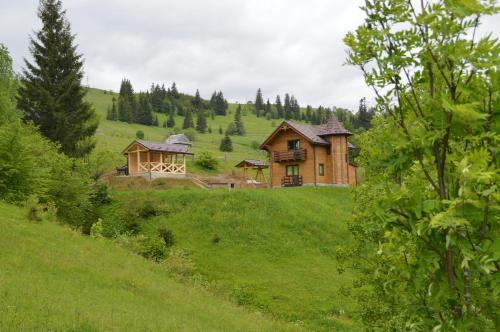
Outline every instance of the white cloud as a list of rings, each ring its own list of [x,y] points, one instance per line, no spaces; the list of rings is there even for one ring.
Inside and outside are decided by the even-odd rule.
[[[371,97],[372,93],[364,84],[359,71],[355,68],[343,65],[345,61],[345,48],[342,37],[361,23],[363,15],[359,8],[363,0],[340,1],[324,0],[185,0],[181,1],[163,0],[138,1],[134,0],[62,0],[73,30],[77,35],[78,50],[85,56],[85,68],[91,86],[117,90],[122,77],[130,78],[136,90],[147,90],[152,82],[176,82],[182,92],[193,93],[198,87],[203,97],[209,97],[214,90],[222,90],[229,100],[242,102],[253,99],[257,88],[261,87],[264,97],[274,101],[276,94],[293,93],[302,105],[306,104],[345,107],[356,109],[359,99],[364,96]],[[36,16],[37,0],[0,0],[0,40],[9,48],[17,71],[23,66],[22,57],[28,55],[28,35],[41,24]],[[487,26],[499,26],[491,19]]]

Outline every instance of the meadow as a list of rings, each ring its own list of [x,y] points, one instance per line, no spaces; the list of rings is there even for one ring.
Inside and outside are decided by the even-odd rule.
[[[295,323],[309,330],[356,330],[353,301],[341,291],[350,284],[353,276],[348,273],[338,274],[335,256],[336,247],[348,245],[351,241],[346,223],[351,214],[352,204],[350,189],[346,188],[325,187],[319,188],[306,187],[300,188],[265,190],[253,189],[228,191],[224,190],[179,189],[161,190],[112,190],[111,195],[113,202],[101,211],[106,235],[125,232],[132,210],[148,207],[150,217],[138,219],[139,233],[151,237],[156,237],[159,227],[172,231],[175,240],[174,251],[181,252],[188,269],[179,273],[190,276],[187,281],[192,281],[193,275],[207,283],[214,292],[230,298],[236,303],[271,315],[277,319]]]
[[[212,153],[219,160],[219,169],[216,173],[221,172],[230,173],[235,170],[233,166],[244,159],[267,159],[265,152],[255,148],[279,125],[281,120],[268,120],[262,117],[256,117],[253,113],[243,112],[243,121],[247,132],[245,136],[231,136],[234,152],[219,152],[219,146],[223,135],[219,133],[219,126],[225,131],[229,123],[234,120],[234,114],[237,104],[230,103],[227,116],[215,116],[215,119],[207,118],[208,127],[212,129],[212,133],[197,133],[191,150],[196,154],[205,151]],[[172,130],[168,128],[149,126],[106,120],[106,109],[111,106],[113,97],[117,98],[117,94],[97,89],[89,88],[86,99],[92,103],[100,118],[100,124],[96,134],[97,146],[94,153],[102,153],[106,155],[108,169],[126,164],[126,160],[120,153],[136,138],[136,133],[139,129],[144,132],[146,140],[159,141],[164,141]],[[188,159],[188,173],[203,173],[207,172],[195,164],[192,159]],[[175,126],[178,130],[182,130],[183,117],[175,115]],[[157,113],[160,125],[167,119],[165,114]]]
[[[0,202],[0,295],[0,330],[5,331],[187,331],[298,331],[300,327],[275,321],[261,313],[240,307],[226,300],[215,297],[202,287],[187,286],[169,277],[164,266],[132,254],[107,240],[86,237],[66,227],[50,221],[35,222],[26,220],[24,209]]]

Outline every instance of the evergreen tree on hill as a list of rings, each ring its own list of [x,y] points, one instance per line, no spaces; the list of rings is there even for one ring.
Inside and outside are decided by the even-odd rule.
[[[284,111],[282,103],[279,95],[277,95],[275,103],[276,105],[277,117],[280,118],[284,118]]]
[[[242,119],[242,110],[241,105],[238,105],[237,109],[236,109],[234,121],[235,127],[235,134],[238,135],[242,136],[245,135],[245,130],[244,125]]]
[[[284,107],[284,118],[287,119],[287,120],[292,118],[292,108],[290,95],[287,93],[285,94]]]
[[[195,96],[192,101],[193,107],[198,110],[202,109],[203,105],[203,101],[201,97],[198,89],[197,88]]]
[[[194,127],[192,115],[192,112],[190,108],[189,107],[186,111],[183,123],[183,129],[193,128]]]
[[[255,109],[257,114],[261,113],[258,111],[264,110],[264,103],[261,90],[260,87],[257,91],[255,102]]]
[[[362,130],[370,129],[371,125],[371,119],[374,115],[374,114],[373,110],[369,111],[366,104],[366,99],[364,96],[360,101],[358,111],[356,115],[356,119],[355,123],[358,128]]]
[[[173,128],[175,125],[174,112],[172,109],[169,113],[169,116],[166,123],[166,127],[171,128]]]
[[[119,94],[118,105],[118,119],[121,121],[128,122],[130,123],[135,121],[135,115],[137,108],[136,102],[133,89],[131,82],[127,79],[123,79],[121,83]]]
[[[196,130],[201,133],[205,133],[207,129],[207,121],[206,119],[205,112],[201,110],[198,113],[197,117],[196,126]]]
[[[226,111],[228,107],[228,104],[223,95],[222,91],[217,92],[219,93],[214,93],[214,95],[212,95],[211,104],[214,110],[216,115],[226,115]]]
[[[152,84],[150,91],[150,99],[153,110],[157,112],[162,112],[162,107],[163,99],[164,99],[162,90],[159,85]]]
[[[221,141],[220,145],[219,150],[225,152],[229,152],[233,151],[233,148],[231,139],[227,133]]]
[[[308,122],[312,122],[312,118],[313,110],[311,105],[307,105],[306,110],[305,116],[305,120]]]
[[[76,52],[76,47],[69,23],[65,17],[65,13],[59,0],[41,0],[37,16],[42,20],[42,27],[31,41],[30,51],[34,59],[33,64],[25,59],[25,68],[20,79],[21,82],[17,98],[18,107],[22,112],[25,121],[32,121],[36,124],[43,135],[61,145],[61,149],[66,155],[74,157],[81,157],[89,154],[95,145],[93,137],[98,125],[98,120],[90,103],[84,100],[86,92],[81,83],[83,76],[83,62],[82,55]]]
[[[154,125],[154,120],[152,111],[151,106],[145,93],[140,93],[139,96],[139,102],[138,109],[137,109],[134,121],[136,123],[147,125]]]
[[[176,84],[177,83],[173,82],[172,87],[170,89],[170,93],[172,98],[177,99],[179,98],[179,93],[177,89]]]

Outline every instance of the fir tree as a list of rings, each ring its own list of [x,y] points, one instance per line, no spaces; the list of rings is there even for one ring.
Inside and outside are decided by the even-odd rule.
[[[83,76],[83,62],[82,55],[77,53],[73,35],[60,0],[41,0],[37,16],[42,20],[42,27],[31,41],[30,51],[34,59],[34,63],[25,60],[26,67],[23,71],[18,96],[18,107],[22,112],[25,121],[33,121],[39,128],[42,134],[51,140],[60,143],[62,152],[73,157],[81,157],[89,154],[95,145],[93,137],[98,125],[98,121],[91,104],[84,100],[86,92],[81,83]]]
[[[123,79],[121,83],[119,94],[118,105],[118,118],[120,121],[129,122],[129,123],[134,121],[136,113],[136,103],[133,88],[131,82],[127,79]]]
[[[173,128],[175,125],[174,112],[172,109],[169,113],[169,116],[166,123],[166,127],[171,128]]]
[[[183,123],[183,129],[186,129],[194,127],[193,123],[192,112],[190,108],[189,107],[186,111],[186,112]]]
[[[257,114],[261,112],[258,111],[264,110],[264,103],[261,90],[260,87],[257,91],[255,102],[255,110]]]
[[[223,132],[223,129],[220,125],[218,130],[219,134],[221,134],[222,136]]]
[[[276,104],[277,118],[284,118],[284,111],[283,106],[281,102],[280,96],[278,95],[277,95],[275,103]]]
[[[231,139],[227,133],[224,138],[221,141],[220,145],[219,150],[225,152],[229,152],[233,151],[233,148]]]
[[[312,122],[312,116],[313,110],[311,106],[312,105],[307,105],[306,109],[305,120],[308,122]]]
[[[284,118],[287,119],[291,119],[292,117],[292,108],[290,95],[287,93],[285,94],[284,107]]]
[[[179,93],[177,89],[176,84],[177,83],[173,82],[172,87],[170,89],[170,93],[173,99],[178,99],[179,97]]]
[[[245,130],[244,125],[242,119],[241,112],[242,110],[240,105],[239,104],[236,110],[234,119],[235,129],[235,134],[238,135],[242,136],[245,135]]]
[[[201,133],[205,133],[207,129],[207,121],[206,119],[205,112],[200,110],[198,113],[197,117],[196,126],[196,130]]]
[[[269,98],[266,103],[265,110],[266,118],[268,119],[272,118],[272,106],[269,100]]]
[[[137,110],[135,115],[134,122],[137,123],[147,125],[154,125],[154,121],[153,114],[151,108],[151,106],[145,93],[140,93],[139,96],[139,102]]]
[[[108,106],[106,114],[106,120],[112,120],[111,108],[112,107]]]
[[[118,112],[116,106],[116,100],[114,96],[112,99],[111,116],[111,120],[115,121],[118,120]]]
[[[197,88],[195,96],[192,101],[192,104],[194,108],[198,110],[202,109],[203,103],[203,102],[200,95],[199,91]]]
[[[212,96],[211,103],[216,115],[226,115],[226,111],[228,107],[227,101],[225,99],[221,90],[220,92],[216,93]]]

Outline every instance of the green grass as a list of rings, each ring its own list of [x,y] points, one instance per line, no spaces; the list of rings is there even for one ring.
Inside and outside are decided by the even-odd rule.
[[[59,225],[49,222],[34,223],[25,221],[23,209],[0,202],[0,331],[201,331],[268,331],[298,329],[271,320],[261,314],[251,312],[221,299],[215,298],[201,287],[189,287],[169,278],[162,265],[153,263],[125,251],[109,241],[88,238]]]
[[[272,124],[278,125],[281,120],[267,120],[261,117],[257,118],[253,113],[242,116],[247,133],[245,136],[232,136],[234,152],[224,153],[219,151],[220,140],[224,136],[218,133],[219,126],[226,130],[229,123],[233,121],[236,104],[229,104],[228,114],[224,116],[216,116],[214,120],[207,118],[208,126],[212,128],[212,133],[197,134],[192,149],[195,154],[204,151],[208,151],[216,155],[220,163],[219,171],[228,173],[234,170],[234,165],[244,159],[265,159],[266,157],[263,151],[252,149],[252,141],[260,143],[275,129]],[[111,162],[117,165],[126,164],[126,159],[120,154],[123,150],[135,137],[137,130],[142,130],[145,134],[145,140],[164,141],[169,129],[165,128],[140,125],[106,120],[106,110],[112,103],[112,99],[116,94],[106,93],[102,90],[90,88],[86,97],[94,106],[100,117],[100,124],[96,136],[98,142],[96,152],[105,151],[111,156]],[[199,173],[203,171],[191,162],[188,165],[188,172]],[[183,117],[175,116],[176,127],[182,128]],[[158,114],[160,125],[166,119],[166,115]]]
[[[113,203],[105,209],[103,217],[106,229],[119,228],[128,210],[145,201],[161,206],[162,215],[141,221],[141,232],[155,237],[158,227],[163,226],[173,231],[176,241],[175,246],[186,251],[196,267],[196,271],[231,294],[238,303],[267,312],[280,319],[303,324],[310,330],[348,330],[357,328],[352,318],[354,306],[351,299],[341,295],[340,289],[351,281],[352,275],[345,273],[339,276],[334,255],[336,246],[350,244],[350,238],[346,224],[352,210],[352,199],[348,188],[322,187],[305,187],[299,188],[264,190],[201,190],[197,189],[171,190],[118,191],[112,193]],[[219,238],[220,242],[214,243],[214,238]]]

